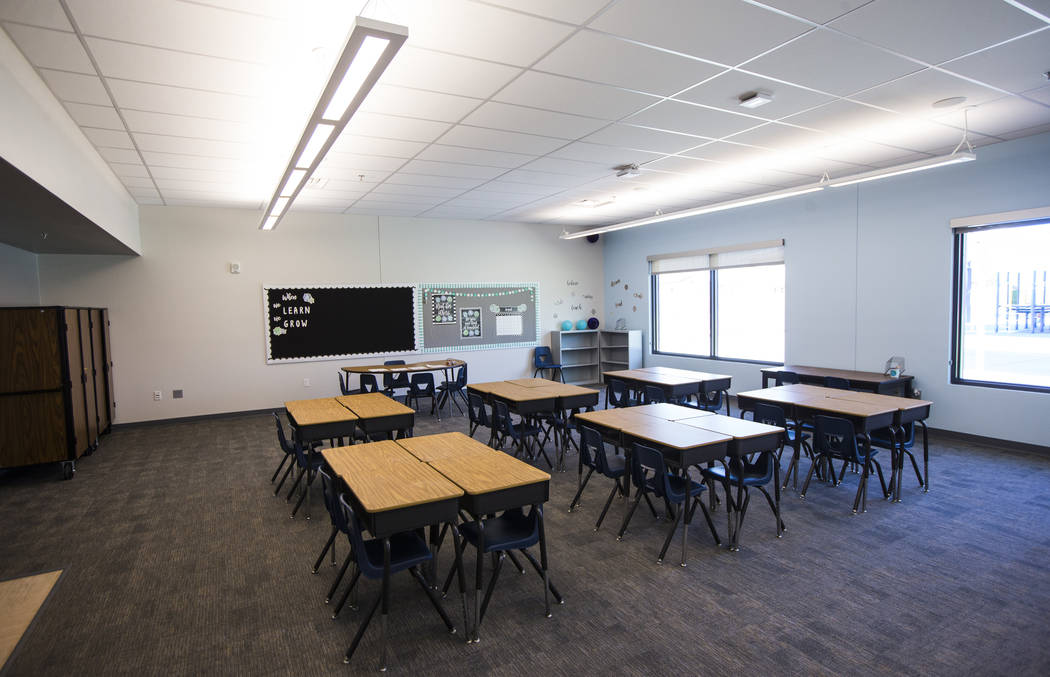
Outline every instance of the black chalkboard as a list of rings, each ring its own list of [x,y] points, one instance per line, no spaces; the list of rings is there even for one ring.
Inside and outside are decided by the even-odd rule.
[[[417,337],[415,315],[415,288],[411,286],[347,287],[303,287],[263,288],[267,333],[267,362],[345,358],[349,356],[417,351]]]

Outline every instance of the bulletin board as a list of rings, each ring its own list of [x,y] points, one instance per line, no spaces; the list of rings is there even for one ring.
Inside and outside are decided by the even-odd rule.
[[[424,352],[440,352],[536,346],[539,341],[539,287],[537,283],[424,283],[420,285],[417,321],[422,328]]]
[[[375,355],[386,355],[418,352],[421,346],[417,309],[417,286],[408,284],[400,285],[263,287],[264,314],[266,331],[266,361],[270,364],[301,361],[338,359]]]

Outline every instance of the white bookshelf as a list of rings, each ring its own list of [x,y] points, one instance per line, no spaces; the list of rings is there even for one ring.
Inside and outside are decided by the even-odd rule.
[[[599,330],[599,379],[602,372],[615,370],[634,369],[642,366],[642,341],[641,330]]]
[[[551,348],[554,361],[562,365],[563,376],[566,383],[581,384],[599,383],[601,379],[600,373],[599,336],[598,330],[574,330],[570,331],[551,331]]]

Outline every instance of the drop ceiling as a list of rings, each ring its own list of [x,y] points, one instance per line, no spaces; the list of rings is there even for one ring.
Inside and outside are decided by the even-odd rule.
[[[409,26],[409,39],[291,209],[368,214],[599,225],[805,184],[951,152],[967,129],[975,148],[1050,130],[1050,5],[1044,0],[705,0],[376,0],[369,3],[316,0],[6,0],[0,3],[0,23],[139,204],[229,206],[262,210],[276,186],[357,13]],[[738,106],[738,97],[756,89],[773,93],[773,102],[752,110]],[[639,175],[617,180],[615,166],[638,164]],[[964,96],[965,102],[938,108],[934,102]],[[602,207],[578,206],[585,199]]]

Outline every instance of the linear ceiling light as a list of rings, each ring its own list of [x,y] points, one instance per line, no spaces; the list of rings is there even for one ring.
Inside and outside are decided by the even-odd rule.
[[[832,187],[840,187],[873,180],[954,164],[972,161],[976,159],[976,155],[972,152],[963,151],[944,156],[940,156],[853,175],[831,180],[826,184]]]
[[[278,183],[279,188],[269,202],[260,229],[272,230],[279,222],[298,194],[408,37],[407,27],[365,18],[359,16],[313,112],[288,165]]]
[[[561,235],[561,239],[572,239],[622,230],[647,225],[669,221],[751,205],[777,200],[818,191],[824,188],[824,183],[816,183],[774,192],[668,213],[656,215],[622,223],[599,227],[571,233],[566,232]]]

